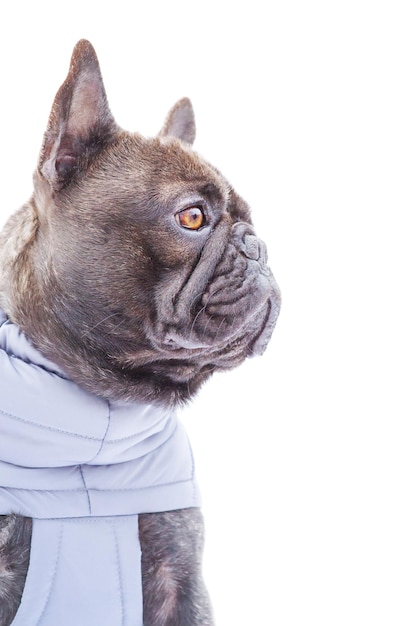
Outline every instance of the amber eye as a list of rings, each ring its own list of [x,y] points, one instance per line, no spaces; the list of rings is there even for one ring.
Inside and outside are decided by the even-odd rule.
[[[177,221],[181,227],[192,230],[197,230],[202,227],[205,223],[205,217],[203,211],[198,207],[194,206],[181,211],[176,214]]]

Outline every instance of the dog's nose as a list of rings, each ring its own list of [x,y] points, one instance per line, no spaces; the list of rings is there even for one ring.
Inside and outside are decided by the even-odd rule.
[[[255,235],[252,227],[245,223],[240,222],[233,225],[233,233],[236,246],[246,258],[260,262],[262,265],[267,263],[267,251],[265,243]]]
[[[254,235],[250,234],[246,234],[243,238],[242,243],[241,250],[245,256],[249,259],[253,260],[258,261],[263,264],[267,264],[267,253],[266,246],[263,241]]]
[[[248,259],[259,260],[261,254],[260,247],[260,242],[258,238],[254,235],[246,234],[243,239],[242,251]]]

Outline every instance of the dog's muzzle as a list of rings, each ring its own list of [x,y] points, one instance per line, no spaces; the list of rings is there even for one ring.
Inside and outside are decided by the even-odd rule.
[[[263,241],[256,236],[251,226],[242,222],[232,225],[224,221],[218,224],[207,241],[196,266],[186,280],[182,277],[168,286],[159,310],[159,317],[154,338],[156,345],[164,351],[190,350],[194,352],[244,351],[246,356],[262,353],[269,341],[280,310],[280,293],[272,274],[267,264],[267,250]]]

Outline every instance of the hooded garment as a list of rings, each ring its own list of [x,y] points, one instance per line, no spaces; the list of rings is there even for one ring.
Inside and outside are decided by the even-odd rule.
[[[20,330],[0,310],[0,514],[15,513],[33,518],[33,526],[29,568],[21,604],[12,626],[142,626],[141,552],[138,531],[138,514],[173,510],[200,506],[200,498],[194,475],[194,462],[185,430],[172,410],[145,403],[110,402],[81,389],[35,349]]]

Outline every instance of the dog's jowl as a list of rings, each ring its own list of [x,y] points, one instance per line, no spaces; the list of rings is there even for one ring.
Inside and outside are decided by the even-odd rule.
[[[249,356],[262,353],[270,339],[280,308],[279,291],[267,265],[265,244],[255,235],[248,206],[220,173],[192,150],[196,127],[190,100],[180,100],[170,111],[159,135],[151,139],[120,129],[109,109],[95,52],[87,40],[79,42],[74,50],[68,76],[56,95],[42,145],[31,199],[9,219],[0,236],[0,626],[208,626],[214,623],[210,603],[201,576],[203,525],[193,459],[186,434],[176,415],[177,406],[190,399],[212,372],[233,368]]]

